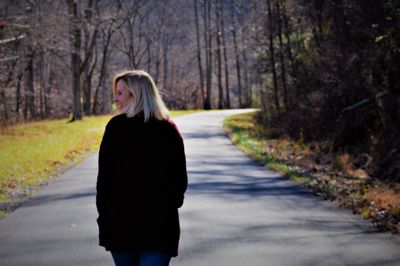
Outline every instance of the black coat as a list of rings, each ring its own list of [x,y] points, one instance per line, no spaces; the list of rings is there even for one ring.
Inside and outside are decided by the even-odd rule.
[[[144,124],[142,114],[128,119],[125,114],[114,116],[108,123],[100,147],[96,203],[98,211],[99,239],[100,245],[109,250],[161,251],[170,253],[172,257],[177,255],[180,231],[178,209],[183,203],[184,193],[187,187],[187,175],[183,140],[174,123],[170,120],[157,120],[153,118]]]

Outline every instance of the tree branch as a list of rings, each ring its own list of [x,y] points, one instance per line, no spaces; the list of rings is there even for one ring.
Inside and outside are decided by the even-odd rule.
[[[375,100],[383,97],[387,95],[389,92],[388,90],[384,90],[384,91],[378,93],[373,97],[368,99],[364,99],[354,104],[343,109],[342,110],[343,113],[345,113],[359,108],[369,104],[375,99]]]

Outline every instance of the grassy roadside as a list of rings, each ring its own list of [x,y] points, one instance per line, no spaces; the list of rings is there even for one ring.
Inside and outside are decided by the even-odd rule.
[[[369,177],[367,173],[361,169],[355,169],[350,163],[346,154],[338,155],[325,154],[318,149],[318,145],[308,145],[302,142],[283,138],[275,139],[269,138],[265,128],[255,122],[255,112],[231,116],[224,121],[224,128],[234,144],[247,154],[267,167],[276,171],[284,176],[310,188],[316,194],[326,199],[334,201],[340,206],[350,209],[364,218],[370,220],[377,228],[395,233],[400,233],[400,187],[395,184],[385,184]]]
[[[273,156],[273,154],[267,152],[265,148],[268,146],[268,141],[263,138],[264,132],[264,128],[253,121],[254,113],[246,113],[244,114],[234,115],[224,121],[224,128],[235,145],[236,145],[247,154],[256,160],[260,162],[266,167],[274,170],[286,176],[299,182],[303,182],[310,178],[304,174],[299,169],[283,160],[277,156]]]
[[[106,123],[111,119],[111,114],[106,116],[86,117],[82,120],[76,121],[72,123],[67,123],[65,119],[57,120],[47,120],[22,124],[0,129],[0,218],[8,212],[16,208],[37,189],[50,181],[56,176],[98,150]],[[196,111],[172,111],[171,116],[181,115],[191,113]]]

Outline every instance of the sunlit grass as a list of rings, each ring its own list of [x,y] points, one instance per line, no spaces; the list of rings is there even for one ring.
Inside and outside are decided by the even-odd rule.
[[[24,187],[31,186],[46,182],[54,176],[71,166],[76,164],[89,155],[98,151],[102,136],[104,132],[105,126],[112,116],[107,114],[106,116],[86,117],[82,120],[79,120],[72,123],[67,123],[65,119],[57,120],[47,120],[16,125],[1,129],[0,134],[0,200],[6,200],[8,192]],[[171,116],[181,115],[191,113],[196,111],[172,111]]]
[[[31,186],[41,182],[47,181],[48,177],[53,176],[63,169],[78,162],[86,155],[95,152],[98,148],[104,129],[105,125],[111,116],[98,116],[96,117],[86,117],[82,120],[79,120],[72,123],[67,123],[66,120],[48,120],[23,124],[10,127],[2,130],[0,137],[0,199],[5,199],[7,191],[24,186]]]

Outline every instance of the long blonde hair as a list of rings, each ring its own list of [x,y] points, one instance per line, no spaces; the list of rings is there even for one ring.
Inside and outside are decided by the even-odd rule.
[[[124,110],[121,110],[121,113],[126,113],[127,117],[132,117],[143,111],[144,115],[144,121],[147,122],[152,116],[159,120],[165,119],[169,116],[169,112],[163,101],[152,77],[146,72],[142,70],[129,70],[118,73],[115,77],[113,83],[113,91],[115,96],[117,93],[117,81],[123,81],[126,88],[130,93],[133,96],[130,102]]]

